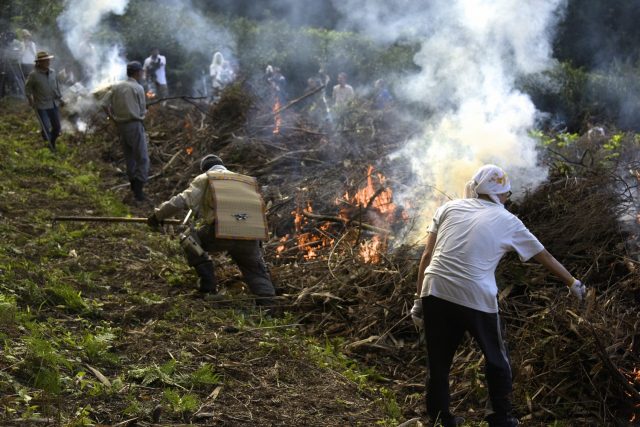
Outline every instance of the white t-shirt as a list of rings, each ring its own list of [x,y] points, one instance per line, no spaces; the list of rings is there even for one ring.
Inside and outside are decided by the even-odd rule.
[[[544,247],[519,219],[508,211],[501,205],[485,200],[472,198],[454,200],[446,203],[436,211],[429,232],[437,233],[434,251],[431,261],[426,270],[421,295],[423,297],[431,295],[457,304],[488,313],[498,313],[497,296],[497,287],[494,274],[499,261],[506,252],[513,250],[517,252],[521,260],[525,261],[542,251]]]
[[[344,88],[340,85],[335,85],[333,89],[333,95],[334,105],[337,107],[342,106],[346,104],[355,97],[355,92],[351,85],[345,84]]]
[[[144,70],[146,71],[152,66],[152,62],[156,62],[159,60],[160,66],[155,70],[155,75],[157,83],[161,85],[167,85],[166,74],[166,57],[162,55],[157,55],[155,61],[151,56],[146,58],[143,65]]]
[[[27,64],[32,65],[35,63],[36,55],[36,46],[34,42],[30,40],[25,40],[22,45],[22,49],[21,62],[23,64]]]

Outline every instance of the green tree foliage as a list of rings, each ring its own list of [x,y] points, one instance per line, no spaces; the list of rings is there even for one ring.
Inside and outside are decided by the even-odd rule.
[[[638,47],[640,43],[640,28],[637,23],[640,16],[640,3],[636,1],[622,0],[569,0],[565,16],[560,25],[554,46],[555,54],[559,59],[571,62],[574,66],[583,67],[590,69],[605,66],[615,60],[636,62],[639,58]]]
[[[49,0],[45,1],[39,0],[10,0],[0,2],[0,23],[8,23],[12,27],[21,28],[53,30],[57,27],[56,22],[57,17],[63,10],[64,4],[64,0]]]
[[[109,20],[111,29],[122,36],[129,59],[144,59],[152,47],[159,47],[162,54],[167,55],[167,71],[169,80],[180,89],[190,88],[207,70],[214,52],[233,49],[233,55],[244,75],[252,76],[261,75],[268,64],[280,67],[292,86],[299,90],[304,88],[307,78],[317,73],[319,67],[325,67],[329,73],[335,76],[338,72],[345,71],[350,74],[353,80],[364,84],[382,76],[401,72],[412,66],[412,58],[417,45],[399,43],[391,46],[382,46],[359,34],[308,27],[293,27],[282,21],[269,20],[258,22],[243,18],[230,18],[210,12],[206,17],[214,28],[222,28],[228,31],[236,46],[226,46],[224,40],[213,40],[208,49],[195,49],[166,27],[167,17],[179,15],[178,20],[186,32],[194,23],[189,23],[190,15],[176,5],[160,4],[152,0],[144,0],[131,3],[124,16],[114,16]],[[211,37],[205,31],[193,37]]]

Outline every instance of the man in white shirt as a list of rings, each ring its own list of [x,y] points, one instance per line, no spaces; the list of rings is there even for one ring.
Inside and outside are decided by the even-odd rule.
[[[157,95],[161,98],[167,97],[168,93],[168,89],[166,75],[166,57],[159,54],[159,48],[153,48],[151,54],[152,55],[145,59],[143,67],[148,79],[155,85]]]
[[[355,97],[355,93],[353,87],[347,84],[347,74],[343,72],[340,72],[337,79],[338,84],[334,86],[332,94],[334,107],[340,108],[345,106]]]
[[[503,327],[498,313],[497,296],[498,291],[494,274],[499,261],[506,252],[515,250],[522,261],[533,258],[562,280],[574,296],[581,300],[586,290],[584,285],[570,274],[544,247],[519,219],[505,209],[503,205],[511,195],[509,178],[502,169],[493,165],[486,165],[478,170],[465,189],[465,198],[447,202],[435,212],[418,272],[417,291],[420,298],[415,300],[412,315],[416,324],[424,326],[428,354],[429,378],[426,395],[427,413],[445,427],[459,426],[465,421],[449,412],[449,373],[454,354],[466,331],[478,344],[485,358],[485,367],[492,412],[486,418],[490,427],[511,427],[519,424],[513,415],[511,402],[512,380],[509,357],[503,338]]]

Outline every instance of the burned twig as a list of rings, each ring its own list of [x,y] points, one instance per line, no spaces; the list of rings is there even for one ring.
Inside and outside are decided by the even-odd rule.
[[[346,226],[352,225],[353,221],[349,219],[344,219],[339,217],[324,215],[313,214],[305,210],[302,210],[302,213],[305,217],[315,219],[321,221],[325,221],[339,223],[343,224]],[[382,234],[389,234],[392,232],[386,229],[380,228],[369,224],[358,222],[358,227],[371,231]]]
[[[292,106],[309,97],[319,92],[324,89],[327,85],[322,85],[289,102],[285,105],[278,109],[268,114],[259,117],[255,120],[260,120],[271,117],[274,117],[279,114],[288,109]]]

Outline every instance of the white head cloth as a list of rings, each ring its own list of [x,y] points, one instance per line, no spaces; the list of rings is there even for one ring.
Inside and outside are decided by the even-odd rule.
[[[464,198],[477,198],[479,194],[484,194],[490,197],[496,204],[501,204],[499,197],[497,195],[508,192],[511,188],[510,181],[506,173],[498,166],[488,164],[481,167],[474,175],[472,179],[465,185]]]

